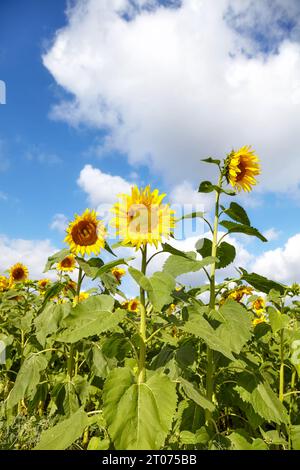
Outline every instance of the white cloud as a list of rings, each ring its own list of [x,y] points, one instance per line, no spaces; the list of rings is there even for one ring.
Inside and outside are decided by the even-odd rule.
[[[56,230],[61,233],[64,233],[66,228],[68,224],[68,219],[64,214],[58,213],[56,214],[55,214],[50,225],[50,228],[54,230]]]
[[[111,204],[116,202],[117,194],[130,192],[131,184],[120,176],[115,176],[102,172],[101,170],[90,165],[85,165],[81,171],[77,183],[82,190],[87,193],[88,199],[90,203],[94,208],[104,204]]]
[[[300,262],[300,234],[296,234],[288,239],[284,247],[279,247],[273,250],[268,250],[258,257],[251,267],[253,271],[277,281],[288,283],[296,282],[300,284],[300,268],[299,270]]]
[[[68,11],[68,25],[57,32],[54,42],[42,59],[59,85],[74,95],[74,99],[57,104],[53,109],[53,116],[76,125],[81,123],[109,131],[104,146],[128,155],[130,164],[145,163],[155,172],[161,172],[167,180],[179,182],[184,178],[197,183],[201,179],[210,177],[212,169],[200,163],[200,158],[209,155],[222,156],[232,148],[251,143],[261,157],[263,169],[260,188],[266,190],[294,192],[300,180],[298,150],[300,143],[298,124],[300,117],[300,44],[277,35],[277,53],[268,56],[259,52],[253,42],[237,33],[238,20],[242,18],[242,30],[251,29],[261,15],[271,24],[277,25],[271,2],[230,0],[218,0],[217,4],[209,0],[183,0],[180,8],[154,8],[158,2],[152,1],[152,10],[143,9],[134,12],[130,0],[79,0]],[[237,13],[248,10],[247,15],[236,15],[234,28],[229,26],[228,8]],[[256,54],[250,58],[240,51],[247,48]],[[126,22],[120,14],[127,12],[132,19]],[[284,1],[277,1],[276,5],[284,6]],[[287,7],[281,15],[286,15]],[[290,0],[288,4],[297,5]]]
[[[48,257],[59,250],[53,246],[50,240],[35,240],[11,239],[1,234],[0,239],[0,249],[1,253],[0,270],[2,273],[16,263],[20,262],[25,264],[29,269],[29,275],[31,279],[36,279],[44,277],[43,271]],[[53,277],[52,272],[46,274],[49,277]]]
[[[268,241],[273,241],[277,239],[278,239],[279,235],[280,235],[280,231],[279,231],[274,228],[271,228],[262,233]]]

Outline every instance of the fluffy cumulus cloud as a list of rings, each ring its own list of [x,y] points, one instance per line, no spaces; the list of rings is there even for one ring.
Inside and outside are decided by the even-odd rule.
[[[120,193],[126,193],[130,192],[131,184],[120,176],[116,176],[105,173],[89,164],[81,170],[77,183],[82,190],[87,194],[89,202],[93,207],[97,207],[103,204],[113,204],[116,200],[116,195]]]
[[[29,274],[31,279],[37,279],[45,276],[43,272],[48,256],[58,251],[49,240],[35,240],[11,239],[5,236],[0,236],[0,246],[1,254],[0,271],[2,273],[14,264],[20,262],[29,267]],[[46,276],[53,277],[50,271]]]
[[[57,32],[52,45],[43,56],[44,64],[56,80],[74,98],[56,103],[51,114],[74,125],[83,124],[107,131],[103,146],[107,150],[117,150],[126,155],[132,165],[146,163],[152,171],[159,172],[168,180],[179,184],[183,178],[194,183],[210,176],[210,167],[200,164],[200,158],[209,155],[223,156],[225,152],[251,142],[261,157],[263,168],[260,189],[265,190],[295,192],[300,180],[298,151],[300,136],[298,130],[300,115],[300,85],[299,2],[292,0],[259,1],[255,0],[188,0],[164,2],[164,6],[157,0],[76,0],[67,11],[67,25]]]
[[[299,249],[300,241],[300,235],[299,233],[289,238],[284,247],[279,247],[273,250],[268,250],[256,259],[252,266],[253,271],[257,272],[270,278],[280,282],[289,283],[295,282],[300,283],[300,272],[299,268],[300,264],[300,253]]]

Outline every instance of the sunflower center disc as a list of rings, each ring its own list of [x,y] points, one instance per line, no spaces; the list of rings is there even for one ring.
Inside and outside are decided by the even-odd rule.
[[[80,221],[73,227],[72,232],[72,237],[75,244],[82,246],[87,246],[92,245],[96,243],[98,239],[97,233],[97,229],[96,225],[91,222],[84,221]]]

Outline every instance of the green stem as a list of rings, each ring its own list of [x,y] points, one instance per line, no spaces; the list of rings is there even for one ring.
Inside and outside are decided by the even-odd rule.
[[[140,344],[139,356],[138,367],[138,384],[145,382],[145,371],[146,349],[146,340],[147,342],[146,333],[146,320],[145,297],[145,290],[140,286],[140,299],[141,305],[140,328],[139,330],[141,343]],[[142,262],[141,271],[145,276],[147,264],[147,244],[141,249],[142,255]]]
[[[69,379],[71,382],[73,377],[74,371],[74,367],[77,372],[78,365],[79,364],[75,364],[75,345],[71,344],[69,352],[69,356],[67,366]],[[76,296],[77,302],[79,302],[79,298],[82,280],[83,278],[82,273],[82,269],[83,268],[79,267],[78,275],[78,279],[76,292]],[[78,355],[76,355],[76,362],[78,363]]]
[[[208,400],[212,401],[214,390],[213,373],[214,375],[214,354],[212,349],[207,346],[207,361],[206,384],[206,396]],[[220,191],[216,191],[215,211],[214,222],[213,235],[211,256],[215,259],[217,254],[218,234],[219,217],[219,213]],[[209,308],[211,312],[215,307],[215,295],[216,297],[215,288],[215,281],[216,263],[214,260],[211,265],[210,278],[210,295]],[[206,409],[205,415],[206,423],[212,422],[212,415],[210,411]],[[222,183],[223,176],[221,173],[218,182],[218,187],[221,187]]]
[[[288,450],[291,450],[292,446],[291,437],[291,431],[292,421],[291,416],[292,412],[293,400],[293,394],[295,385],[296,375],[296,370],[293,370],[291,381],[291,396],[289,406],[289,418],[288,437]],[[286,393],[285,396],[287,395]]]
[[[282,403],[283,402],[284,396],[284,330],[282,329],[280,333],[280,362],[279,381],[279,399]]]

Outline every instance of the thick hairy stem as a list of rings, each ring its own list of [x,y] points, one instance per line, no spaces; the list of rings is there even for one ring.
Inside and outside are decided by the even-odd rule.
[[[69,380],[71,381],[73,377],[74,371],[74,367],[77,373],[78,364],[75,364],[75,345],[71,344],[70,348],[68,361],[67,365]],[[82,269],[83,268],[79,267],[78,275],[78,279],[76,293],[76,297],[78,303],[80,301],[79,300],[81,285],[83,277]],[[76,357],[76,361],[78,361],[78,354]]]
[[[141,286],[140,291],[140,301],[141,305],[140,310],[140,326],[139,330],[140,334],[140,348],[139,352],[138,373],[138,383],[143,383],[145,380],[145,371],[146,349],[146,322],[145,295],[145,291]],[[142,253],[142,262],[141,271],[145,276],[147,264],[147,244],[145,247],[141,249]]]
[[[280,333],[280,362],[279,381],[279,398],[281,402],[283,402],[284,396],[284,330],[282,329]]]
[[[214,371],[214,354],[212,350],[207,345],[207,362],[206,385],[206,396],[208,400],[212,401],[214,389],[213,377]],[[212,249],[211,255],[215,260],[217,252],[218,235],[219,215],[219,211],[220,191],[216,191],[215,212],[213,232]],[[215,261],[211,264],[210,279],[210,295],[209,308],[211,312],[215,307],[215,281],[216,263]],[[211,412],[206,409],[205,416],[207,423],[211,421]],[[221,187],[222,183],[222,175],[220,175],[218,187]]]

